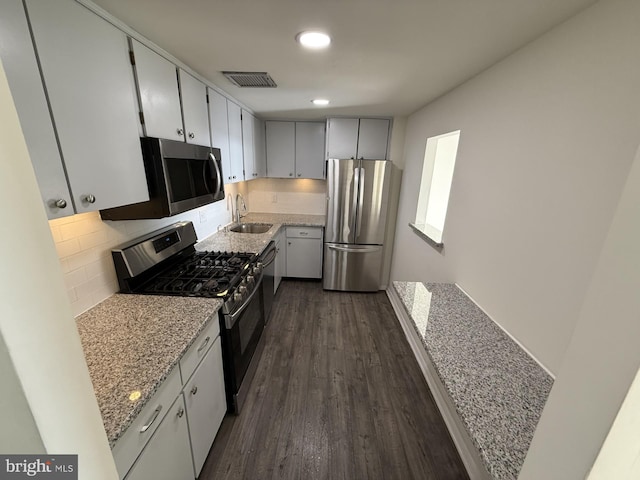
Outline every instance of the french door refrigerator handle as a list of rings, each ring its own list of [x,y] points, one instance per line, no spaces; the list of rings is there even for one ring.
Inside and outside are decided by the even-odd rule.
[[[364,167],[359,167],[360,172],[359,175],[359,184],[358,203],[357,220],[356,235],[356,239],[360,234],[361,230],[362,216],[364,199],[365,177],[365,171]]]
[[[353,241],[355,242],[358,232],[357,233],[358,217],[358,207],[360,176],[360,167],[355,167],[354,170],[353,195],[352,206],[352,211],[354,216],[353,221]]]
[[[351,246],[336,245],[332,244],[327,244],[327,248],[331,250],[353,253],[369,253],[374,252],[380,249],[380,245],[371,246],[367,247],[363,246],[359,246],[355,247]]]

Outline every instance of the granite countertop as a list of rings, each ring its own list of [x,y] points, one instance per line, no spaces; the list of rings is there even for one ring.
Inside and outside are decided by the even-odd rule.
[[[517,479],[535,430],[553,383],[552,377],[503,331],[468,297],[455,284],[393,282],[393,286],[403,303],[433,363],[488,471],[496,479]]]
[[[231,251],[240,252],[261,253],[264,249],[283,226],[297,226],[322,227],[326,224],[324,215],[285,214],[265,213],[250,213],[242,218],[242,223],[269,223],[273,225],[268,231],[262,234],[236,233],[222,230],[211,235],[196,244],[195,248],[200,251]]]
[[[217,311],[223,305],[219,299],[115,294],[76,318],[77,325],[90,374],[110,446],[114,445],[179,361],[181,357],[210,320],[217,321]]]

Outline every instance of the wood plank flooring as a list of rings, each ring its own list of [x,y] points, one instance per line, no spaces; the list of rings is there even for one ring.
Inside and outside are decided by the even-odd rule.
[[[251,386],[247,400],[239,416],[226,416],[199,479],[311,479],[349,480],[370,479],[468,479],[467,475],[385,293],[362,294],[323,291],[320,282],[284,280],[278,292],[277,303],[265,332],[265,349]]]

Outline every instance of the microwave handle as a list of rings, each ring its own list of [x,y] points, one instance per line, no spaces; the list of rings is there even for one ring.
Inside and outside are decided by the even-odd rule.
[[[214,195],[218,193],[222,187],[222,181],[220,169],[217,161],[213,153],[209,153],[209,161],[211,162],[214,169],[216,173],[216,188],[214,194]]]

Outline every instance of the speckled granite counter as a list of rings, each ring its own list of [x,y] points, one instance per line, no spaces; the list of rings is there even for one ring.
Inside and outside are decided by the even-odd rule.
[[[217,321],[217,312],[223,303],[216,299],[115,294],[75,319],[109,442],[112,447],[132,422],[161,383],[169,374],[187,349],[210,320]],[[131,393],[140,391],[140,397],[133,401],[129,398]]]
[[[243,223],[269,223],[273,225],[266,233],[260,234],[237,233],[233,232],[221,231],[213,234],[196,244],[195,248],[200,251],[228,251],[261,253],[264,249],[283,226],[300,226],[323,227],[325,223],[325,217],[321,215],[283,214],[261,213],[250,213],[241,219]]]
[[[393,286],[408,313],[421,340],[474,443],[489,473],[496,479],[517,479],[543,408],[553,384],[553,378],[546,372],[454,284],[393,282]]]

